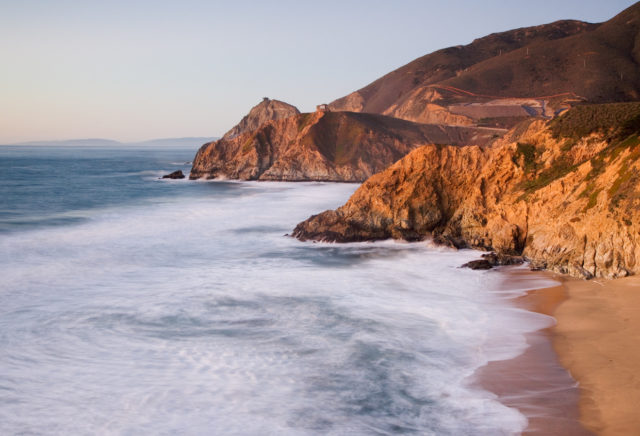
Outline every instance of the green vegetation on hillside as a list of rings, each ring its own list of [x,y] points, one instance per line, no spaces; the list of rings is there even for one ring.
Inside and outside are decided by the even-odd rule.
[[[512,159],[515,164],[519,166],[522,158],[523,162],[523,166],[526,173],[536,169],[536,165],[537,151],[535,146],[531,144],[520,143],[518,141],[516,151]]]
[[[246,153],[250,152],[253,148],[252,146],[255,139],[255,135],[250,135],[244,143],[242,149],[242,153]]]
[[[298,133],[302,132],[303,129],[309,125],[312,119],[313,115],[313,113],[304,113],[300,115],[298,119]]]
[[[576,106],[563,115],[550,122],[550,127],[553,137],[557,139],[564,138],[575,140],[585,137],[593,133],[599,133],[607,135],[610,140],[621,140],[640,130],[640,102],[631,102],[627,103],[617,103]]]
[[[575,170],[577,166],[567,159],[563,157],[564,158],[557,159],[550,167],[539,173],[535,179],[524,181],[520,186],[524,193],[519,199],[525,199],[530,194],[540,189],[545,187],[554,181],[562,177]]]

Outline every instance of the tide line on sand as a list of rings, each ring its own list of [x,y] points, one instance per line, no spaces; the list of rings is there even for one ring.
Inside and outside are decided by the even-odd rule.
[[[576,382],[561,364],[553,346],[553,327],[526,333],[526,339],[529,346],[524,353],[512,359],[491,362],[476,372],[476,379],[479,385],[497,395],[499,401],[507,406],[516,408],[527,417],[528,425],[523,434],[530,436],[581,436],[594,435],[581,424],[579,413],[579,390]],[[515,299],[514,306],[552,317],[556,308],[566,300],[566,292],[559,282],[554,286],[530,290],[524,295]],[[508,267],[501,269],[506,289],[530,289],[532,285],[547,283],[546,279],[557,282],[558,277],[547,272],[532,272],[527,269]]]
[[[580,418],[584,426],[602,436],[617,435],[640,435],[640,414],[637,409],[640,402],[640,277],[631,277],[622,279],[586,281],[571,279],[562,281],[568,297],[553,313],[558,325],[553,329],[554,347],[562,363],[580,384]]]
[[[519,409],[530,420],[524,435],[566,436],[599,435],[605,436],[624,435],[640,435],[640,414],[637,406],[640,402],[640,276],[605,281],[601,279],[586,281],[544,272],[532,273],[522,269],[502,269],[512,288],[514,282],[525,281],[530,274],[541,274],[560,282],[558,286],[532,290],[515,302],[521,308],[555,317],[557,325],[526,335],[530,346],[523,354],[511,360],[491,362],[476,373],[479,384],[497,395],[503,404]]]

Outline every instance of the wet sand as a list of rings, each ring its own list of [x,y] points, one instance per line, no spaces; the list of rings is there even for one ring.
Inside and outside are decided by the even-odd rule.
[[[554,314],[558,322],[554,332],[554,347],[562,363],[580,383],[580,418],[586,427],[600,435],[640,435],[640,278],[633,277],[609,281],[599,280],[584,281],[568,279],[563,283],[569,298],[560,304]]]
[[[574,436],[594,435],[580,423],[579,406],[580,394],[576,382],[561,364],[552,344],[552,327],[527,334],[528,349],[521,355],[511,360],[491,362],[476,373],[477,380],[482,387],[496,394],[501,402],[507,406],[517,408],[528,418],[529,425],[523,434],[530,436],[537,435],[553,436],[551,435]],[[521,308],[551,316],[559,305],[566,301],[567,295],[563,285],[530,291],[524,296],[515,299],[514,304]],[[508,288],[513,288],[514,280],[522,284],[522,288],[528,288],[539,279],[541,274],[556,280],[555,276],[545,273],[533,273],[523,268],[503,268],[502,272],[510,283]]]

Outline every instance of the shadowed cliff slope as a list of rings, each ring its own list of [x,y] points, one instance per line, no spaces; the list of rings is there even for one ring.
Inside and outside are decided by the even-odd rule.
[[[415,150],[394,165],[367,180],[341,208],[316,215],[299,224],[294,231],[296,238],[343,242],[395,238],[418,240],[431,235],[437,241],[461,247],[468,246],[512,254],[523,254],[538,266],[581,277],[618,277],[640,272],[640,102],[576,107],[550,123],[538,120],[522,123],[490,147],[459,147],[428,145]]]
[[[471,127],[424,125],[380,115],[346,112],[314,112],[266,122],[255,130],[206,144],[196,154],[189,178],[220,178],[254,180],[278,180],[299,181],[310,180],[359,182],[384,169],[417,147],[432,143],[457,145],[470,144],[484,145],[503,131]]]

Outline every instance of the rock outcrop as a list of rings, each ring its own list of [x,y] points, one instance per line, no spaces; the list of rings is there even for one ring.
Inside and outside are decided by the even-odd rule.
[[[299,224],[292,234],[297,238],[341,242],[397,238],[413,241],[427,237],[459,247],[465,246],[495,251],[500,254],[523,255],[535,266],[581,277],[619,277],[640,272],[640,102],[576,107],[553,121],[529,121],[519,125],[490,147],[429,145],[418,148],[384,171],[368,179],[341,208],[316,215]]]
[[[262,102],[252,108],[248,114],[235,126],[226,133],[223,138],[229,140],[234,138],[244,133],[253,131],[257,129],[266,122],[273,120],[283,119],[300,114],[299,110],[296,107],[281,101],[269,99],[265,97]]]
[[[318,111],[265,122],[257,129],[234,135],[226,135],[222,139],[203,145],[196,155],[190,175],[190,179],[209,178],[256,180],[361,182],[377,172],[381,171],[414,149],[426,144],[442,144],[463,145],[470,144],[485,145],[505,131],[501,130],[461,126],[426,125],[374,114],[342,112]]]
[[[493,267],[511,265],[518,265],[524,263],[525,261],[524,257],[520,256],[516,256],[501,254],[492,252],[490,253],[482,254],[480,259],[468,262],[462,265],[461,268],[469,268],[475,270],[483,270],[492,269]]]
[[[182,171],[183,170],[178,170],[173,172],[162,176],[161,178],[164,179],[183,179],[186,177],[185,176]]]

